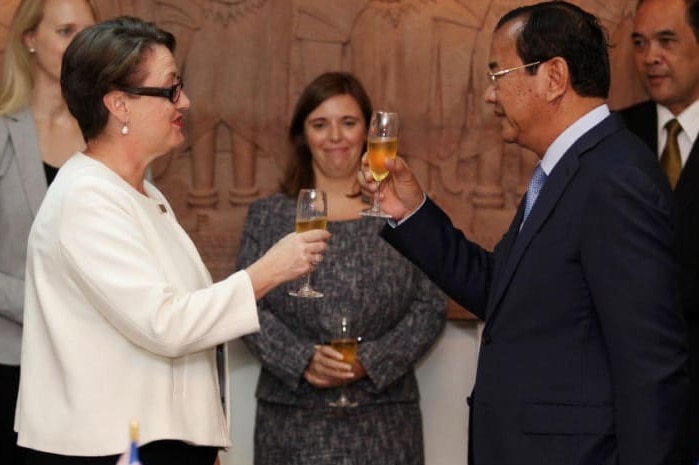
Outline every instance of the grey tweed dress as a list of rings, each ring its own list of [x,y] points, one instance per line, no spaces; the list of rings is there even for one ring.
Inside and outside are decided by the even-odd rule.
[[[263,364],[256,394],[258,400],[255,430],[255,465],[422,465],[424,461],[422,426],[418,388],[413,366],[433,343],[445,324],[446,308],[444,296],[421,272],[384,242],[377,234],[386,220],[367,218],[364,219],[329,223],[328,228],[333,235],[323,261],[312,275],[312,285],[326,295],[319,300],[288,297],[288,291],[301,285],[299,281],[280,286],[259,301],[261,332],[244,337],[245,344]],[[305,381],[303,373],[312,356],[315,344],[327,343],[331,338],[335,324],[342,312],[350,317],[354,335],[362,337],[357,356],[369,376],[348,386],[348,395],[360,405],[355,408],[328,408],[328,402],[339,397],[338,389],[317,389]],[[242,269],[257,259],[280,238],[294,230],[295,200],[278,193],[251,204],[242,237],[237,266]]]

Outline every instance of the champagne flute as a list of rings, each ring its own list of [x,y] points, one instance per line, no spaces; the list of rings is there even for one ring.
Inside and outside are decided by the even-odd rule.
[[[371,175],[377,183],[377,189],[373,201],[372,207],[359,213],[364,216],[389,218],[391,216],[380,210],[379,200],[380,184],[383,179],[387,177],[389,173],[385,166],[385,160],[396,158],[398,143],[398,113],[379,111],[375,111],[372,116],[369,127],[368,134],[368,158]]]
[[[296,232],[299,233],[314,229],[327,229],[327,199],[326,192],[314,189],[301,189],[298,195],[296,213]],[[303,286],[297,290],[289,292],[289,295],[296,297],[311,298],[318,298],[323,297],[322,293],[313,289],[310,284],[311,271],[305,275]]]
[[[343,362],[353,364],[356,358],[357,346],[358,342],[356,337],[352,337],[350,328],[349,319],[345,316],[340,317],[340,325],[337,333],[331,341],[331,347],[343,355]],[[356,407],[357,403],[353,401],[348,397],[346,387],[346,382],[343,381],[340,390],[340,395],[338,399],[328,404],[333,407]]]

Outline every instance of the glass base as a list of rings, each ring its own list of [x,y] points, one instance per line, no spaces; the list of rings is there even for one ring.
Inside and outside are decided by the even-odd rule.
[[[304,298],[321,298],[325,295],[318,291],[316,291],[310,288],[302,288],[295,291],[290,291],[289,294],[290,296]]]
[[[349,408],[357,407],[357,402],[352,401],[344,395],[335,401],[329,402],[329,404],[328,405],[332,407]]]
[[[391,218],[391,216],[377,208],[372,207],[372,208],[367,209],[359,212],[361,216],[373,217],[386,218]]]

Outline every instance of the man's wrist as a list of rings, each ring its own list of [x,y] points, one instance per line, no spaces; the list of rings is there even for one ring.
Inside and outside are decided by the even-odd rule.
[[[399,220],[389,219],[388,222],[389,225],[394,228],[399,226],[405,222],[417,212],[425,203],[427,198],[425,193],[423,191],[422,195],[422,199],[420,203],[414,209],[410,211],[404,216]]]

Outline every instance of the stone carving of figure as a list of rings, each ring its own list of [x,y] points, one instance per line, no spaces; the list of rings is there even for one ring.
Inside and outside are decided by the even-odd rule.
[[[281,151],[279,129],[285,116],[283,112],[286,95],[286,60],[277,43],[289,36],[284,24],[289,22],[288,15],[284,14],[285,3],[265,0],[194,0],[188,1],[162,0],[156,2],[155,11],[156,22],[174,33],[178,39],[177,57],[180,64],[186,88],[192,104],[187,116],[188,139],[191,152],[191,187],[188,194],[188,203],[198,208],[209,208],[217,205],[219,197],[216,181],[216,144],[218,131],[222,129],[229,138],[232,166],[231,183],[228,198],[232,204],[247,204],[258,196],[256,181],[256,157],[267,154],[269,150]]]
[[[192,2],[198,7],[198,27],[191,38],[183,66],[184,81],[197,84],[187,88],[192,104],[189,116],[192,157],[192,185],[189,195],[189,204],[200,207],[213,207],[219,199],[214,180],[215,173],[216,133],[221,126],[229,133],[233,169],[229,200],[234,204],[246,204],[258,197],[258,189],[255,182],[255,158],[263,152],[257,141],[264,138],[264,112],[272,113],[284,107],[275,106],[265,91],[273,86],[286,87],[283,75],[270,76],[270,62],[274,59],[269,39],[272,34],[284,32],[271,30],[272,3],[267,0],[196,0]]]
[[[468,184],[468,179],[460,169],[461,162],[475,155],[467,144],[467,111],[474,94],[471,60],[474,52],[475,38],[482,25],[482,15],[467,3],[453,0],[371,0],[356,18],[350,41],[351,68],[364,82],[377,107],[383,107],[398,112],[401,120],[400,150],[417,170],[434,196],[443,203],[448,204],[450,198],[458,199],[461,204],[459,210],[464,214],[463,203],[473,186]]]
[[[217,136],[227,135],[231,168],[228,198],[233,204],[244,204],[260,195],[259,157],[271,156],[283,163],[285,139],[284,122],[300,89],[321,72],[331,69],[351,70],[364,82],[377,107],[398,111],[401,117],[400,152],[408,158],[433,196],[452,214],[458,224],[486,247],[500,236],[523,193],[537,158],[516,146],[502,144],[499,124],[483,101],[491,33],[498,18],[507,11],[528,2],[518,0],[291,0],[282,2],[256,0],[93,0],[103,17],[132,13],[155,21],[178,36],[178,58],[193,105],[188,117],[189,142],[187,148],[191,155],[191,187],[188,194],[189,205],[205,208],[217,205],[222,172],[216,173]],[[630,18],[637,0],[572,0],[600,17],[612,36],[612,101],[628,102],[638,99],[639,92],[632,86],[614,84],[634,77],[633,71],[624,58],[629,49]],[[153,173],[156,180],[170,159],[164,156],[154,164]]]

